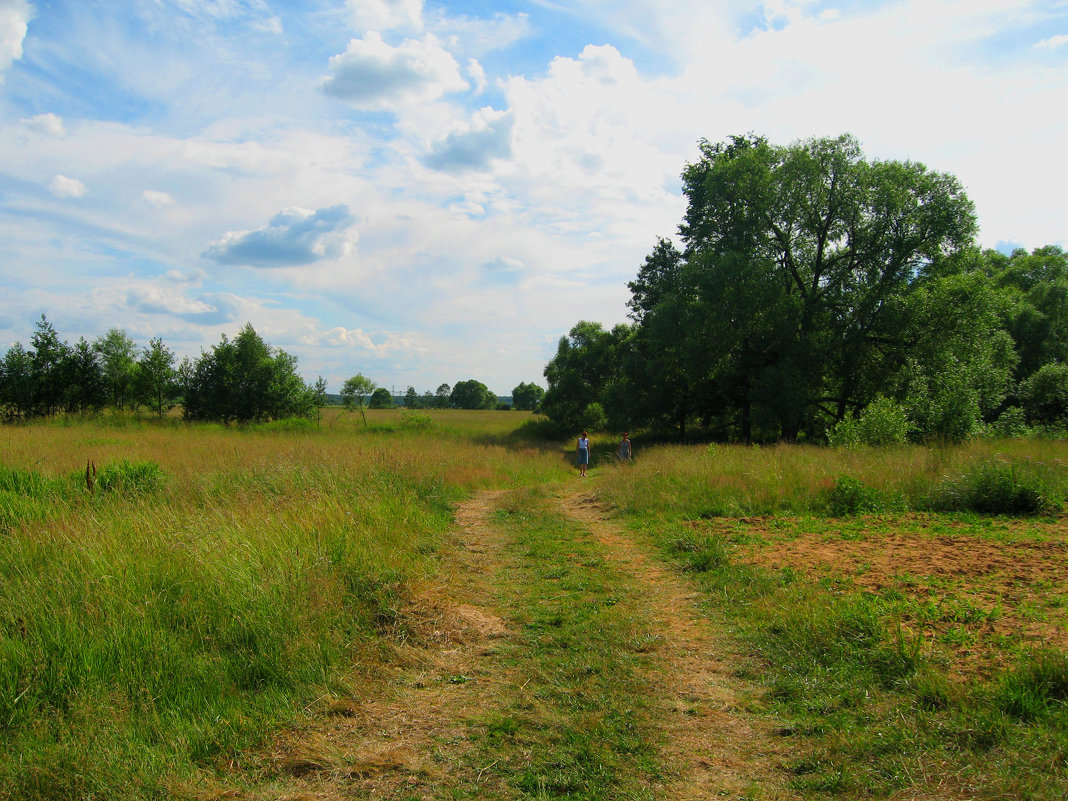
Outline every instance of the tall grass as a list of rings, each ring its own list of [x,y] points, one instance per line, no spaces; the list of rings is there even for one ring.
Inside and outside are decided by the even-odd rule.
[[[706,593],[708,613],[727,622],[745,642],[752,659],[741,671],[767,686],[768,707],[797,748],[790,785],[803,797],[895,797],[939,795],[936,784],[964,797],[1060,799],[1068,792],[1068,661],[1062,652],[1036,652],[1003,641],[1008,668],[964,676],[957,672],[952,652],[925,638],[917,625],[903,615],[894,588],[865,592],[852,587],[850,578],[796,568],[762,569],[736,556],[750,536],[747,521],[711,528],[694,521],[701,517],[787,514],[773,526],[839,536],[842,524],[819,516],[877,512],[888,517],[865,524],[872,537],[895,530],[893,513],[912,510],[1029,515],[1054,513],[1062,508],[1068,477],[1068,447],[1063,442],[981,442],[958,447],[853,450],[798,447],[657,447],[638,452],[634,463],[599,470],[597,491],[619,508],[634,527],[643,531]]]
[[[361,669],[371,670],[391,636],[403,630],[407,582],[434,572],[436,549],[451,526],[451,504],[472,488],[542,482],[562,476],[563,466],[552,451],[477,441],[488,433],[475,422],[465,432],[457,419],[414,430],[400,422],[368,429],[338,417],[315,429],[234,429],[146,423],[124,425],[69,422],[5,429],[0,451],[0,684],[0,798],[137,798],[165,795],[170,784],[252,747],[324,694],[350,693]],[[87,461],[99,467],[93,493],[85,480]]]
[[[609,466],[601,472],[599,491],[621,509],[647,515],[680,515],[692,517],[739,516],[785,513],[841,514],[917,510],[1050,514],[1062,508],[1068,493],[1068,446],[1064,442],[1007,440],[978,442],[962,446],[855,449],[781,445],[768,447],[659,445],[637,453],[633,464]]]

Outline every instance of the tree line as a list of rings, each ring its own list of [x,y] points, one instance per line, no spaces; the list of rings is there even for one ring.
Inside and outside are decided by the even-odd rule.
[[[180,359],[157,337],[141,349],[123,329],[113,328],[91,342],[82,337],[73,346],[62,340],[44,314],[37,323],[28,348],[16,342],[0,360],[0,418],[11,423],[61,413],[96,413],[108,408],[127,410],[146,408],[161,417],[178,404],[185,419],[243,423],[299,417],[315,418],[328,399],[326,384],[322,376],[309,385],[297,373],[297,358],[266,343],[248,322],[233,339],[226,337],[194,359]],[[435,393],[418,396],[410,386],[404,400],[409,408],[497,409],[499,400],[483,383],[473,380],[440,385]],[[369,408],[387,408],[393,405],[392,393],[359,374],[346,382],[340,398],[347,405],[368,402]],[[514,408],[534,410],[545,391],[533,384],[521,384],[512,391]]]
[[[963,440],[988,427],[1008,434],[1030,427],[1063,426],[1068,418],[1068,256],[1057,246],[1003,253],[978,248],[976,211],[956,178],[910,161],[868,161],[851,135],[777,146],[752,133],[717,143],[700,141],[700,158],[681,173],[687,205],[675,242],[661,237],[630,283],[629,322],[607,330],[596,322],[579,321],[562,340],[545,370],[548,386],[541,409],[562,428],[673,429],[677,436],[744,441]]]

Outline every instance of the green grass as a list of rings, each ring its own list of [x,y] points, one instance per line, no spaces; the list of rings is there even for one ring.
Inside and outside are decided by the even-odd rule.
[[[167,797],[176,782],[190,781],[241,754],[262,747],[323,693],[350,694],[360,674],[389,656],[385,647],[406,625],[401,611],[408,584],[436,572],[438,547],[452,525],[452,503],[482,486],[516,486],[559,478],[565,469],[550,448],[513,448],[474,441],[487,432],[475,422],[464,436],[399,426],[367,431],[340,422],[317,429],[228,429],[155,423],[121,426],[69,421],[8,429],[0,449],[0,799]],[[94,493],[86,486],[86,462],[98,465]]]
[[[664,555],[705,594],[708,614],[736,630],[753,658],[745,674],[768,688],[768,715],[779,722],[796,749],[790,786],[804,798],[903,797],[944,785],[950,793],[967,797],[1051,800],[1068,797],[1068,662],[1063,652],[1033,647],[1024,637],[1000,635],[990,627],[1008,613],[1036,620],[1059,608],[1059,597],[1015,609],[992,605],[980,577],[902,576],[875,592],[853,581],[871,567],[860,563],[856,574],[819,571],[816,564],[772,570],[752,564],[743,553],[786,546],[800,536],[831,542],[863,540],[877,548],[880,538],[903,530],[917,537],[972,537],[1008,543],[1061,541],[1064,531],[1043,519],[1053,507],[1035,503],[1031,488],[1042,487],[1042,498],[1063,497],[1066,449],[1059,443],[985,443],[956,449],[855,452],[801,448],[666,448],[649,450],[626,468],[601,471],[599,488],[637,532],[654,540]],[[955,499],[971,493],[971,501],[952,504],[953,516],[896,517],[906,508],[939,508],[931,499],[945,496],[949,486]],[[986,660],[962,673],[956,648],[987,655]],[[1034,528],[987,514],[994,512],[1030,516]]]
[[[638,644],[648,624],[626,579],[607,565],[590,533],[552,514],[539,492],[514,492],[498,511],[494,521],[511,541],[509,563],[515,566],[497,600],[510,616],[517,633],[502,658],[508,669],[524,677],[524,688],[486,721],[477,761],[495,765],[494,770],[520,797],[540,799],[654,799],[648,784],[659,777],[650,722],[648,677],[651,655]]]
[[[491,774],[515,796],[537,798],[646,798],[658,778],[649,696],[645,619],[622,577],[606,566],[591,536],[552,514],[537,487],[575,478],[568,443],[541,438],[538,419],[518,412],[368,411],[366,420],[329,409],[319,426],[285,424],[240,429],[118,417],[97,421],[66,420],[5,429],[0,454],[0,799],[161,799],[222,772],[230,760],[266,749],[276,733],[297,725],[317,698],[358,694],[361,680],[393,658],[390,643],[404,638],[407,593],[439,572],[456,501],[483,488],[517,488],[495,521],[509,539],[511,573],[498,578],[498,602],[518,631],[500,655],[506,668],[528,678],[525,691],[471,723],[478,736],[470,772]],[[770,548],[806,535],[870,542],[897,530],[1016,543],[1058,540],[1057,526],[1041,523],[1064,503],[1068,455],[1062,442],[986,442],[960,447],[854,451],[800,447],[649,447],[637,451],[634,465],[596,461],[589,483],[705,593],[708,612],[732,626],[750,650],[749,676],[768,687],[768,712],[797,746],[790,784],[805,797],[886,797],[944,783],[965,796],[1050,799],[1068,795],[1068,692],[1064,656],[987,630],[1005,612],[983,602],[981,581],[905,575],[878,592],[865,591],[848,575],[759,569],[740,558],[741,548]],[[1030,620],[1059,626],[1066,595],[1055,583],[1020,613]],[[957,647],[999,653],[995,667],[961,678],[951,660]],[[86,487],[86,462],[98,466],[94,493]],[[953,510],[899,519],[902,510]],[[1036,520],[1031,530],[1005,513]]]

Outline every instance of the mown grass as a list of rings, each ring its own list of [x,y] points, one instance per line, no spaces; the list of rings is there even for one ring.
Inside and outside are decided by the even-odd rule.
[[[498,601],[516,629],[503,660],[509,669],[524,677],[523,688],[487,720],[476,760],[489,765],[518,797],[540,799],[655,799],[651,784],[660,778],[650,714],[649,653],[637,644],[650,625],[627,579],[608,565],[592,535],[552,512],[543,493],[535,490],[512,493],[499,507],[494,520],[509,541],[511,569],[507,586],[498,587]]]
[[[991,615],[1008,614],[1013,597],[1001,598],[1005,610],[974,603],[971,579],[904,575],[875,590],[853,582],[851,575],[827,574],[811,563],[770,570],[745,555],[776,548],[800,536],[829,542],[861,536],[871,544],[913,524],[911,518],[896,516],[910,509],[949,509],[953,514],[924,513],[925,536],[939,537],[943,528],[964,548],[967,536],[1003,538],[1014,543],[1063,541],[1063,529],[1049,517],[1063,498],[1068,450],[1060,443],[977,443],[954,449],[909,449],[858,452],[801,448],[657,448],[638,455],[635,464],[599,472],[598,492],[611,501],[706,593],[708,613],[731,624],[754,656],[746,675],[767,687],[768,714],[784,722],[780,733],[796,745],[790,785],[804,797],[906,797],[918,793],[976,798],[1057,799],[1068,797],[1068,657],[1059,649],[1034,645],[1027,637],[990,634]],[[1035,523],[1015,522],[1010,536],[981,520],[992,511],[1026,514]],[[983,670],[959,661],[963,637],[964,652],[999,651]],[[1053,503],[1033,504],[1019,485],[1042,490]],[[862,535],[840,516],[864,512]],[[833,499],[847,492],[864,502],[836,507]],[[1019,587],[1041,596],[1042,587]],[[969,502],[941,502],[946,495]]]
[[[561,478],[564,468],[550,447],[516,448],[485,441],[490,421],[436,415],[430,424],[406,425],[401,416],[369,416],[367,428],[341,415],[328,416],[321,427],[227,429],[141,421],[68,421],[7,429],[0,445],[0,748],[0,798],[166,798],[177,787],[268,741],[272,733],[296,720],[320,695],[358,693],[359,676],[388,657],[388,641],[405,623],[399,611],[408,582],[436,571],[436,550],[452,523],[452,503],[468,491],[487,486],[518,486]],[[500,414],[502,438],[527,416]],[[86,479],[86,463],[97,468],[92,493]]]

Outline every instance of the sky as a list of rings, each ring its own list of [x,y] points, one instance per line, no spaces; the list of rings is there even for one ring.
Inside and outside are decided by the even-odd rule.
[[[582,319],[610,326],[626,320],[627,285],[660,237],[674,237],[685,207],[679,174],[698,157],[698,142],[754,132],[778,144],[851,132],[869,159],[911,160],[957,176],[976,205],[983,248],[1068,246],[1068,0],[704,0],[497,0],[0,0],[0,351],[29,341],[42,314],[70,344],[120,327],[141,347],[157,336],[178,355],[193,358],[250,322],[266,342],[297,357],[299,371],[309,383],[322,375],[333,393],[356,372],[401,393],[474,379],[505,396],[521,381],[545,385],[543,371],[561,336]]]

